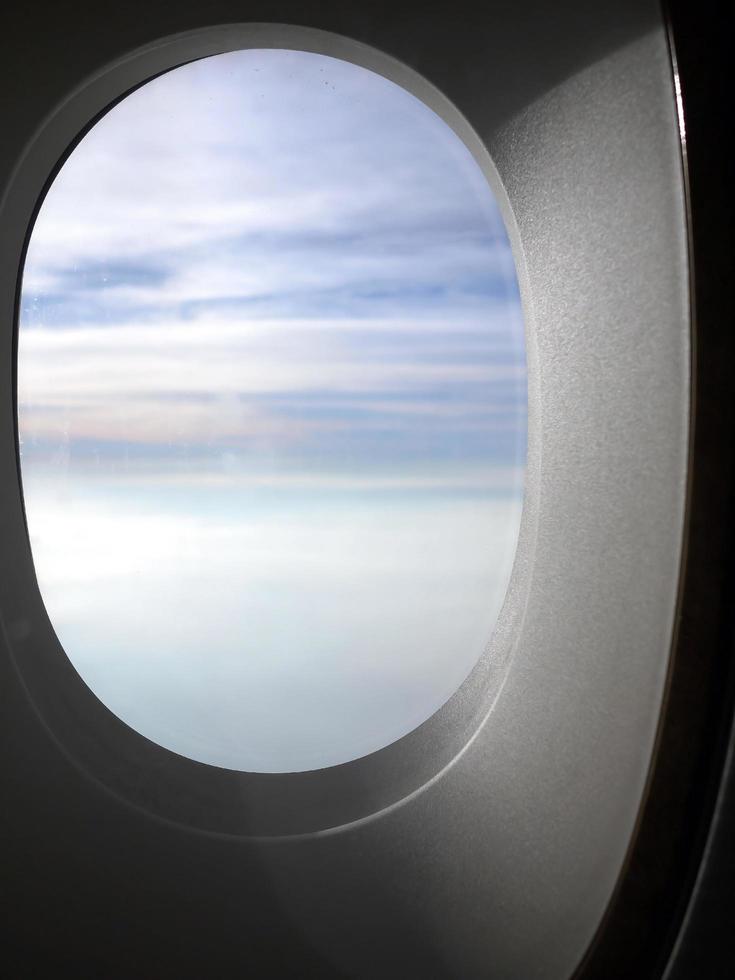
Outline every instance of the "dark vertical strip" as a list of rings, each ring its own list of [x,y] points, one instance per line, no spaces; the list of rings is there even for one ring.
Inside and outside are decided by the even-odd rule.
[[[577,973],[579,980],[598,978],[720,978],[732,972],[732,936],[735,877],[735,771],[724,767],[733,733],[735,694],[735,385],[735,310],[733,282],[733,201],[735,178],[732,156],[726,148],[732,137],[735,103],[731,97],[734,35],[733,10],[730,0],[669,0],[663,11],[669,33],[679,108],[688,210],[693,339],[692,428],[688,506],[678,613],[667,694],[646,796],[623,874],[595,942]],[[707,842],[719,793],[718,826],[722,843],[718,855]],[[694,917],[691,902],[701,905],[701,915]],[[729,861],[730,875],[722,874],[722,864]],[[710,868],[711,889],[703,884]]]

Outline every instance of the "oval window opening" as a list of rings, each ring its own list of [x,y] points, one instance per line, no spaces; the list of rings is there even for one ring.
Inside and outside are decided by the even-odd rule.
[[[72,664],[97,697],[131,728],[176,753],[216,766],[255,772],[305,771],[343,763],[383,748],[423,723],[455,693],[485,651],[507,590],[520,526],[527,426],[525,348],[517,278],[504,225],[487,179],[457,134],[422,101],[378,74],[339,59],[293,50],[244,50],[195,61],[149,81],[109,110],[74,148],[47,193],[30,238],[22,282],[18,366],[18,418],[25,507],[38,582],[51,622]]]

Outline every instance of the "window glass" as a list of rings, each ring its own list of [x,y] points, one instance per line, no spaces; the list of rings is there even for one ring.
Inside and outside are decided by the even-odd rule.
[[[191,759],[234,769],[275,772],[315,769],[348,761],[391,743],[426,720],[458,689],[487,646],[508,585],[520,523],[527,424],[524,341],[517,280],[506,231],[489,185],[464,143],[427,105],[380,75],[341,60],[299,51],[247,50],[199,60],[151,80],[112,108],[75,147],[50,187],[33,229],[24,270],[19,327],[18,406],[22,479],[31,545],[41,594],[58,637],[78,673],[108,708],[139,733]]]

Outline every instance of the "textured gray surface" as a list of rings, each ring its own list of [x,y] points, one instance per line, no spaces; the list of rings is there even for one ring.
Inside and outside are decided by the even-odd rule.
[[[416,67],[449,96],[489,149],[504,189],[527,317],[530,400],[529,492],[515,577],[495,646],[459,696],[415,734],[366,760],[300,780],[211,782],[206,767],[176,759],[107,717],[62,659],[34,588],[14,468],[10,330],[19,248],[32,205],[51,167],[81,121],[137,80],[185,57],[247,43],[247,36],[226,31],[152,51],[83,91],[41,131],[3,205],[2,314],[6,323],[0,465],[3,469],[6,558],[2,586],[3,620],[18,674],[55,742],[92,778],[84,792],[119,823],[182,846],[182,861],[205,863],[215,887],[219,867],[243,865],[243,907],[259,899],[247,891],[245,869],[254,863],[265,872],[283,913],[307,942],[349,976],[563,978],[576,966],[600,921],[628,846],[649,764],[667,668],[677,581],[686,475],[689,336],[683,196],[673,88],[664,31],[653,25],[655,6],[632,4],[608,50],[602,50],[582,4],[567,4],[562,18],[580,30],[549,53],[542,30],[514,34],[511,27],[450,23],[442,38],[432,23],[354,22],[327,4],[315,24],[352,33]],[[95,63],[60,59],[59,84],[69,90],[115,54],[173,28],[162,14],[160,21],[123,31]],[[31,95],[4,145],[3,174],[17,163],[35,111],[39,123],[61,94],[51,90],[46,102]],[[423,83],[372,52],[354,59],[389,73],[443,112],[472,147],[475,137]],[[149,819],[146,809],[178,822],[218,830],[300,834],[293,839],[260,843],[183,831]],[[498,84],[497,66],[512,64],[525,83],[510,98]],[[17,730],[36,724],[21,698],[14,707]],[[349,53],[340,43],[316,37],[315,46],[326,53]],[[113,791],[101,801],[97,781]],[[139,808],[118,813],[123,800]]]

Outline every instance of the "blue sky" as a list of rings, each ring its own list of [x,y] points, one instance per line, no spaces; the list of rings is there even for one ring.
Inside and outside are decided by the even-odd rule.
[[[19,353],[19,422],[26,507],[39,582],[56,631],[80,674],[110,708],[140,731],[176,751],[217,765],[275,771],[320,767],[365,754],[415,728],[450,696],[482,653],[504,594],[517,538],[525,452],[526,392],[523,328],[514,266],[503,222],[486,180],[464,145],[427,106],[385,78],[344,62],[301,52],[249,50],[197,61],[151,81],[117,105],[81,140],[48,192],[31,238],[23,280]]]

